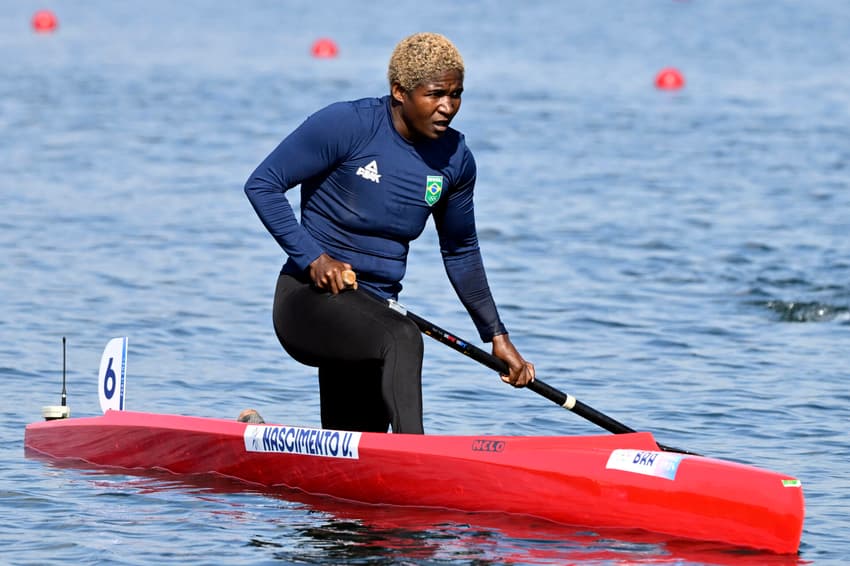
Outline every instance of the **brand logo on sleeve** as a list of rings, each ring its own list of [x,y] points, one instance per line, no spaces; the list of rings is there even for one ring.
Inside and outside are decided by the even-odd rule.
[[[425,200],[429,206],[433,206],[439,199],[441,195],[443,186],[443,176],[426,176],[426,183]]]
[[[381,175],[379,174],[376,160],[372,160],[371,162],[364,167],[359,167],[356,172],[356,175],[363,177],[365,179],[372,181],[376,183],[380,183],[380,179]]]

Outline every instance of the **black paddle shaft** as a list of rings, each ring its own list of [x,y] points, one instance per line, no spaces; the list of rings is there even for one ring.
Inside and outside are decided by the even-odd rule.
[[[489,368],[503,375],[509,374],[509,368],[506,362],[456,336],[410,311],[395,301],[389,300],[389,307],[406,316],[414,322],[423,333],[475,360]],[[553,387],[536,377],[526,388],[573,412],[604,429],[615,434],[635,433],[635,430]],[[658,444],[659,448],[665,451],[697,455],[696,453],[664,445]]]

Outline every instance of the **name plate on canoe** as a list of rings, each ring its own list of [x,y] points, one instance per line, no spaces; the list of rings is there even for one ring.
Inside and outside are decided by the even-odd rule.
[[[361,436],[360,432],[341,431],[302,427],[255,425],[248,425],[244,433],[245,449],[249,452],[259,452],[293,454],[353,459],[359,459],[358,449]]]
[[[648,451],[629,449],[616,449],[611,454],[606,465],[606,469],[613,469],[674,480],[683,455],[666,452]]]

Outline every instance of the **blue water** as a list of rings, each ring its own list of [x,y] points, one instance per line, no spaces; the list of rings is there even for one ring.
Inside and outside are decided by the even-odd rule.
[[[450,2],[248,2],[45,3],[20,0],[0,9],[0,258],[0,546],[5,563],[322,563],[477,564],[770,563],[839,564],[850,551],[847,516],[850,452],[847,347],[850,336],[850,134],[850,13],[841,2],[810,1]],[[250,405],[275,422],[318,425],[317,385],[313,373],[284,356],[270,326],[271,293],[283,255],[259,223],[242,192],[243,182],[259,161],[306,115],[331,101],[384,94],[386,59],[399,38],[420,30],[442,31],[456,41],[468,65],[463,107],[454,125],[465,132],[478,161],[478,226],[491,286],[515,342],[544,380],[634,428],[654,431],[660,442],[792,474],[803,481],[808,509],[799,558],[773,559],[677,541],[542,524],[528,520],[347,506],[292,493],[261,493],[211,478],[186,481],[166,475],[128,475],[57,465],[23,456],[23,427],[40,419],[41,406],[59,403],[63,335],[68,338],[68,396],[73,416],[97,415],[96,374],[102,348],[111,337],[129,335],[128,408],[144,411],[232,417]],[[435,342],[427,341],[424,374],[425,425],[428,433],[554,435],[601,433],[599,428],[527,391],[512,390],[486,369]],[[465,338],[477,336],[444,276],[432,228],[412,248],[402,300],[410,309]],[[681,92],[660,92],[653,87],[654,74],[664,66],[677,66],[688,81]],[[36,35],[28,25],[33,12],[52,7],[60,20],[56,34]],[[313,59],[308,48],[320,36],[331,36],[341,47],[336,60]]]

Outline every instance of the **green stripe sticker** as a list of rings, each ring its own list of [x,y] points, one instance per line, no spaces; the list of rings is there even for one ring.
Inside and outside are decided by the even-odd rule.
[[[797,479],[783,479],[781,484],[785,487],[801,487],[801,481]]]

